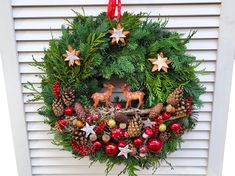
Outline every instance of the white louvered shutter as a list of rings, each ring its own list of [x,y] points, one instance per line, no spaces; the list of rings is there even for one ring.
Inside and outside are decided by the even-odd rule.
[[[192,30],[197,30],[197,33],[187,46],[189,53],[197,57],[197,61],[203,61],[199,69],[206,68],[207,75],[200,75],[199,78],[206,88],[206,93],[200,97],[204,101],[204,106],[199,113],[199,123],[193,131],[184,135],[185,142],[182,146],[182,149],[169,156],[168,160],[174,166],[174,170],[171,170],[166,163],[156,172],[160,175],[179,176],[187,175],[202,176],[207,174],[210,128],[212,116],[212,106],[216,65],[220,10],[221,4],[220,0],[147,0],[143,1],[139,0],[123,0],[123,11],[136,12],[134,13],[143,12],[150,13],[151,18],[155,19],[160,16],[169,19],[167,28],[181,33],[185,33],[184,38]],[[18,60],[20,64],[21,81],[22,87],[29,81],[39,87],[40,80],[34,75],[43,73],[41,71],[29,65],[33,62],[32,55],[40,62],[44,49],[48,47],[48,42],[51,38],[51,32],[55,38],[61,35],[60,29],[62,24],[66,23],[65,18],[72,18],[74,14],[71,9],[81,12],[83,7],[86,15],[96,15],[106,10],[108,0],[44,0],[37,1],[23,0],[12,0],[12,4],[18,55]],[[51,144],[52,137],[48,134],[49,127],[43,123],[44,118],[37,114],[37,109],[41,107],[43,103],[27,103],[27,95],[31,92],[23,87],[23,92],[25,112],[25,119],[27,123],[27,129],[33,176],[69,176],[82,175],[99,176],[103,175],[105,167],[99,164],[96,164],[90,168],[88,159],[80,160],[73,159],[70,153],[64,151],[60,151],[57,147]],[[141,170],[138,175],[151,175],[153,170]],[[117,174],[120,169],[119,165],[112,172],[113,175]]]

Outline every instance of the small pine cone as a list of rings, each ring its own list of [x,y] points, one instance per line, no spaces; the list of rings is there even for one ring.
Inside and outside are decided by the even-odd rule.
[[[149,114],[149,118],[152,119],[158,116],[161,112],[163,108],[163,104],[162,103],[158,103],[158,104],[151,108]]]
[[[128,121],[128,116],[125,114],[121,112],[116,112],[115,115],[115,121],[121,123],[127,123]]]
[[[167,99],[167,103],[173,105],[173,106],[179,103],[183,97],[184,91],[183,87],[181,86],[180,86],[174,90],[168,97]]]
[[[63,131],[58,123],[56,121],[54,128],[53,128],[56,132],[58,134],[63,134]]]
[[[184,130],[182,129],[176,132],[174,132],[175,137],[177,138],[181,137],[184,133]]]
[[[75,103],[74,109],[76,113],[78,118],[85,120],[85,117],[86,113],[84,107],[79,103]]]
[[[77,129],[73,131],[72,135],[72,139],[78,143],[82,145],[86,145],[88,141],[86,137],[85,138],[86,133],[85,132],[78,129]]]
[[[137,137],[141,135],[141,130],[143,125],[139,117],[134,117],[133,119],[129,121],[128,129],[127,130],[130,137]]]
[[[64,114],[64,106],[61,98],[55,98],[53,101],[52,107],[53,113],[54,111],[55,116],[60,117]]]
[[[178,116],[178,118],[186,116],[188,111],[189,107],[188,103],[186,99],[182,99],[175,107],[175,111],[176,109],[175,114],[177,118]]]
[[[170,133],[168,132],[164,132],[159,135],[159,139],[164,142],[169,139],[170,135]]]
[[[62,96],[63,101],[66,106],[68,107],[72,106],[75,100],[75,90],[71,88],[68,88],[64,89]]]

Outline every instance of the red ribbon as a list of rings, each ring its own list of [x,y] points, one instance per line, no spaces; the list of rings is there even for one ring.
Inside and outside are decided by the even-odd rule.
[[[117,0],[109,0],[107,12],[107,17],[111,19],[114,19],[116,8],[117,5],[118,5],[118,12],[117,19],[120,20],[121,18],[121,0],[118,0],[118,4],[117,3]]]

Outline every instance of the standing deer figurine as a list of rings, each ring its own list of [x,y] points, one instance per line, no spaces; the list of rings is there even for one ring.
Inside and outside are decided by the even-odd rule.
[[[100,101],[104,102],[106,103],[106,107],[110,106],[109,105],[110,99],[112,95],[112,90],[113,92],[114,86],[111,84],[104,84],[103,87],[107,89],[105,92],[101,93],[97,92],[93,94],[92,94],[91,98],[92,98],[94,102],[93,106],[95,107],[93,108],[97,108],[98,105]]]
[[[132,99],[133,100],[139,100],[139,103],[137,107],[138,109],[143,105],[144,101],[144,94],[145,96],[144,92],[140,91],[138,91],[132,92],[128,91],[127,84],[123,84],[121,87],[122,90],[125,98],[126,98],[127,102],[126,103],[126,108],[127,110],[129,106],[131,106]]]

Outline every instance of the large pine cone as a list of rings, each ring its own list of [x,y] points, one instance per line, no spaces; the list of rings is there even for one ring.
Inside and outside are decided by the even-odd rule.
[[[71,88],[68,88],[64,89],[62,96],[63,101],[66,106],[68,107],[72,106],[75,100],[75,90]]]
[[[141,135],[141,130],[143,125],[139,117],[134,117],[133,119],[129,121],[128,130],[127,130],[130,137],[137,137]]]
[[[175,113],[176,117],[183,117],[187,115],[187,112],[189,108],[189,104],[186,99],[182,99],[175,107],[175,111],[176,109]]]
[[[75,104],[74,108],[78,118],[83,119],[85,118],[86,113],[84,107],[80,104],[82,103],[75,103]]]
[[[157,117],[161,112],[163,108],[163,104],[161,103],[159,103],[150,109],[149,118],[151,119]]]
[[[63,115],[64,113],[64,106],[61,98],[55,98],[53,101],[52,107],[53,113],[54,111],[55,116],[59,117]]]
[[[180,86],[174,90],[168,97],[167,99],[167,103],[173,105],[173,106],[179,103],[183,97],[184,91],[183,87],[181,86]]]

